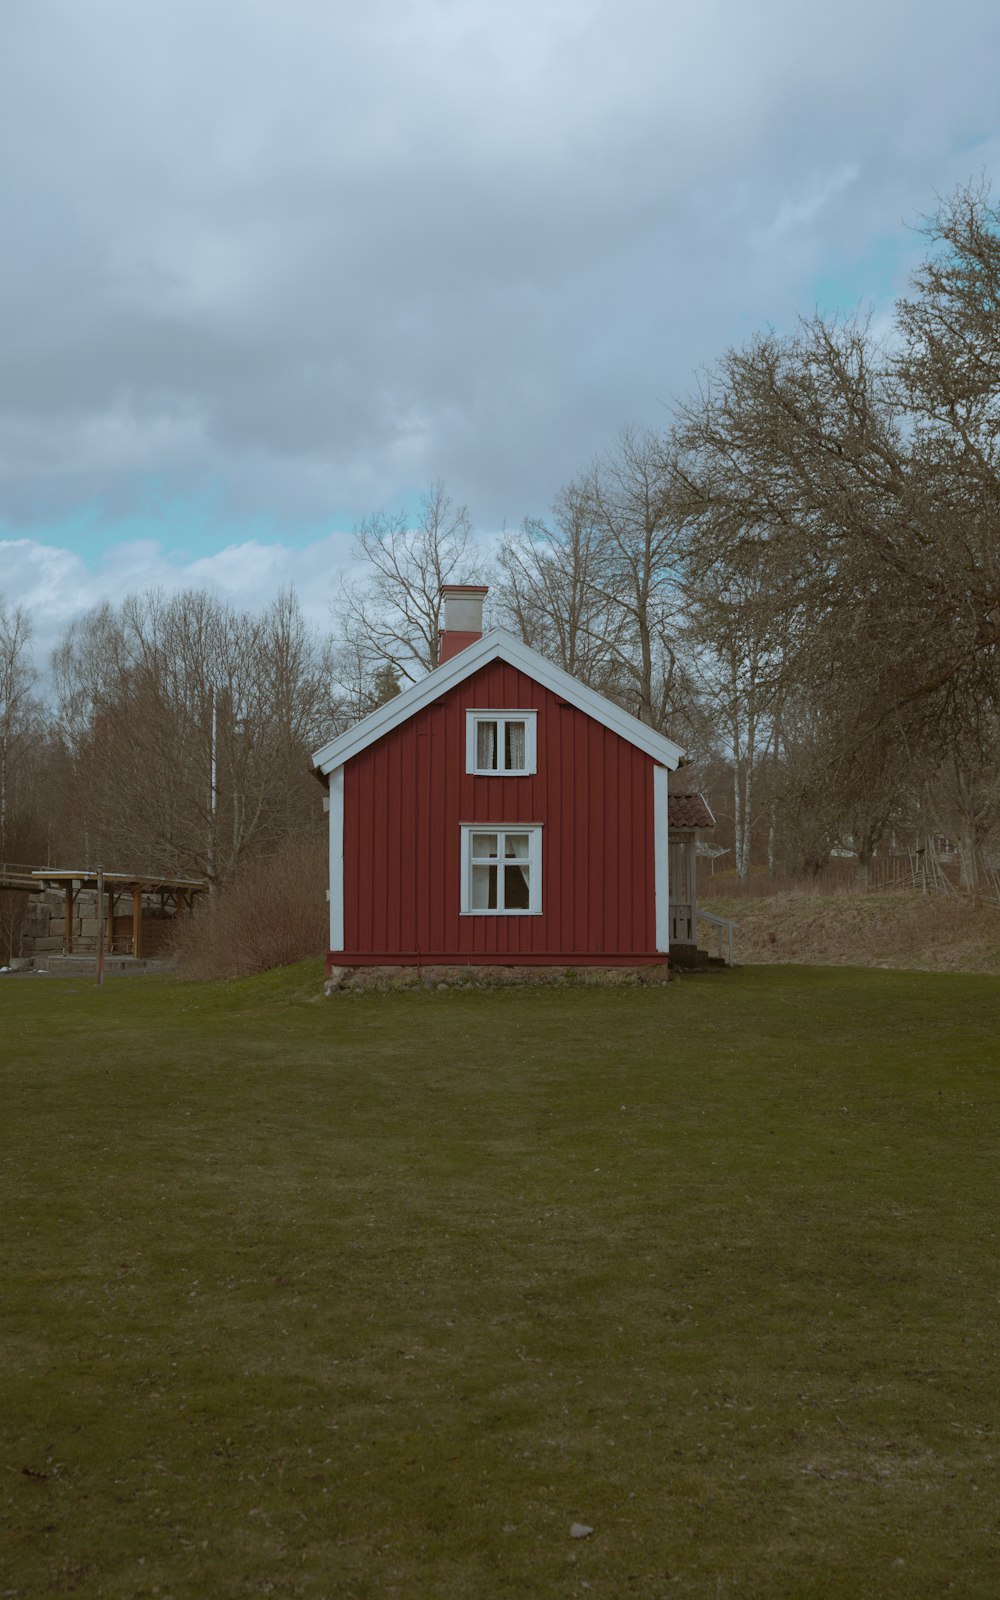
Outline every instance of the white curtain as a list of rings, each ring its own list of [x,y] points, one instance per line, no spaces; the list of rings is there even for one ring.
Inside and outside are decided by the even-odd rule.
[[[479,721],[477,725],[477,768],[482,771],[496,770],[497,722],[488,721]]]
[[[525,722],[507,722],[505,726],[506,760],[506,769],[514,771],[523,770],[525,766]]]
[[[472,836],[472,855],[474,863],[472,870],[472,905],[475,910],[497,909],[497,888],[498,864],[488,865],[490,861],[497,863],[498,845],[498,834],[479,833]]]

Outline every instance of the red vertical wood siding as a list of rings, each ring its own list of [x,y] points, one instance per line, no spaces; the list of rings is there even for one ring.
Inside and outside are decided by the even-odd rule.
[[[344,962],[480,961],[553,962],[662,960],[655,950],[652,759],[509,664],[494,661],[346,763],[344,787]],[[461,824],[542,824],[542,912],[538,916],[460,915]],[[485,777],[466,774],[466,712],[477,707],[537,711],[537,772],[527,777]]]

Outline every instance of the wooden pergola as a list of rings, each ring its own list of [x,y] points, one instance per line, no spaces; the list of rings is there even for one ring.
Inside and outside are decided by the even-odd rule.
[[[33,873],[35,869],[29,865],[12,863],[0,863],[0,890],[5,890],[30,893],[35,891],[37,887],[33,880]]]
[[[110,931],[109,952],[112,946],[116,903],[121,898],[130,895],[132,904],[132,930],[130,955],[139,960],[142,955],[142,918],[143,896],[159,894],[162,909],[172,902],[176,914],[185,909],[190,913],[193,909],[195,895],[207,892],[209,886],[207,881],[171,878],[106,871],[99,876],[97,872],[74,869],[35,869],[30,875],[37,889],[60,889],[65,895],[66,954],[73,955],[73,908],[81,889],[97,893],[100,880],[107,899],[107,926]]]

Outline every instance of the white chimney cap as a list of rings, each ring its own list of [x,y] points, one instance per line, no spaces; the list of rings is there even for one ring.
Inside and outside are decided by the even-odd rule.
[[[444,602],[443,630],[447,632],[481,634],[483,625],[483,605],[489,587],[484,585],[470,585],[446,584],[441,586],[441,592]]]

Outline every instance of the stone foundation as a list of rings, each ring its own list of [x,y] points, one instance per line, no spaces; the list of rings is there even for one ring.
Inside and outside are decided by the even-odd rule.
[[[351,968],[334,967],[323,985],[326,996],[373,991],[414,990],[484,989],[515,987],[541,987],[552,988],[661,986],[672,980],[667,963],[636,967],[519,966],[499,965],[490,966],[444,965],[428,967],[370,966]]]

